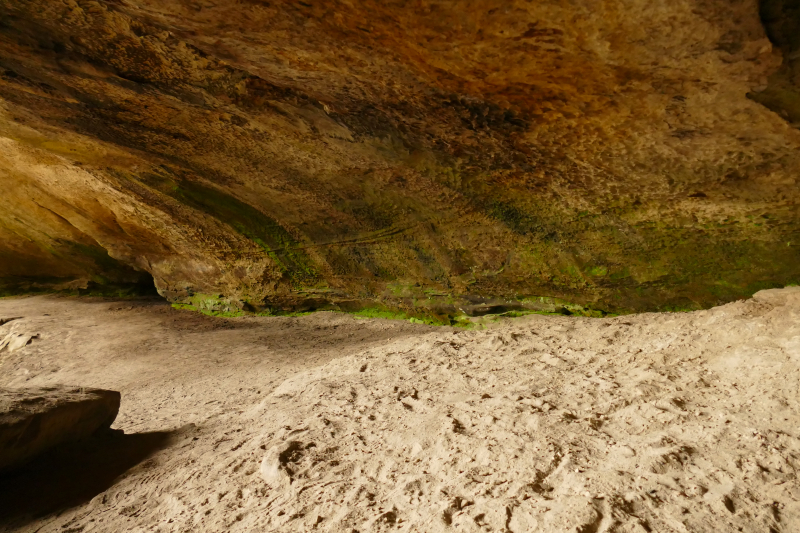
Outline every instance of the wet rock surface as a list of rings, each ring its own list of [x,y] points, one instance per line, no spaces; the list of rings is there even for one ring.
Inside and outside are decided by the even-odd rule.
[[[85,439],[101,431],[109,428],[116,418],[120,405],[120,392],[80,387],[58,386],[23,388],[0,388],[0,471],[20,466],[37,455],[60,444],[69,443]]]

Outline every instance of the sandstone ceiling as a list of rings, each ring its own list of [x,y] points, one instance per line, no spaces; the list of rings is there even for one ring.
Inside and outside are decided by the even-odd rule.
[[[454,309],[470,303],[549,296],[608,311],[660,309],[707,306],[800,280],[800,80],[799,5],[791,0],[683,0],[656,3],[642,0],[283,1],[275,0],[0,0],[0,287],[7,291],[71,287],[122,287],[152,276],[160,293],[175,302],[211,297],[240,306],[295,308],[327,302],[379,302]]]

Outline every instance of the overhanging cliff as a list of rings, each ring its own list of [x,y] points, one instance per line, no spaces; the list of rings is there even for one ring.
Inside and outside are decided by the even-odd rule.
[[[175,302],[203,298],[245,308],[314,306],[370,302],[452,309],[474,304],[548,296],[607,311],[704,307],[748,295],[762,288],[800,282],[800,137],[792,104],[796,81],[791,2],[688,0],[658,4],[636,0],[575,3],[485,0],[317,2],[205,0],[0,0],[0,287],[7,291],[83,286],[141,284],[150,273],[160,293]]]

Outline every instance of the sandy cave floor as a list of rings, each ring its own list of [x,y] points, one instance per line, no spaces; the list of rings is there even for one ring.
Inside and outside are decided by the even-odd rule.
[[[128,445],[158,434],[158,446],[152,446],[76,506],[36,517],[8,511],[14,494],[24,494],[23,481],[0,483],[0,507],[8,505],[0,530],[69,532],[110,531],[484,531],[659,532],[800,532],[800,410],[800,287],[759,292],[754,299],[687,314],[645,314],[602,319],[529,315],[474,332],[323,312],[302,317],[221,319],[174,310],[164,303],[39,297],[0,300],[0,318],[22,317],[0,326],[0,338],[36,335],[25,348],[0,351],[0,386],[12,387],[63,383],[121,390],[123,402],[115,427],[124,430]],[[89,458],[71,466],[79,472],[105,463]],[[39,468],[51,473],[61,469],[57,457]]]

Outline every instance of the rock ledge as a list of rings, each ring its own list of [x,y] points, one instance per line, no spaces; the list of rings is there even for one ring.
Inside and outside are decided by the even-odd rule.
[[[0,471],[20,465],[45,450],[62,443],[83,439],[101,430],[109,428],[118,414],[121,396],[119,392],[99,389],[64,386],[51,386],[38,388],[0,389]]]

